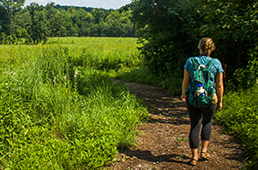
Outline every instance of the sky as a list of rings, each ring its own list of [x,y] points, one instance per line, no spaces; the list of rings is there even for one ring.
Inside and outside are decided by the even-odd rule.
[[[44,6],[48,3],[53,2],[57,5],[57,4],[62,5],[76,6],[85,7],[103,8],[106,9],[117,9],[125,5],[130,3],[132,1],[130,0],[25,0],[25,6],[29,5],[31,2],[35,2],[41,5],[45,5]]]

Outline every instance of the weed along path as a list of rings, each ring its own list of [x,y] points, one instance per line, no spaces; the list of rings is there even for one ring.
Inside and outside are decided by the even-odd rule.
[[[131,148],[126,150],[121,153],[118,153],[112,165],[105,168],[109,170],[174,170],[178,169],[219,170],[227,170],[225,169],[236,170],[244,168],[243,159],[243,153],[241,150],[241,145],[232,137],[222,133],[222,127],[213,124],[213,130],[208,152],[212,155],[208,161],[199,161],[196,167],[191,166],[187,163],[190,159],[191,155],[188,142],[188,135],[190,127],[190,123],[185,103],[180,100],[178,96],[171,96],[167,90],[162,90],[153,86],[129,82],[125,82],[124,85],[129,87],[130,92],[142,98],[148,107],[151,119],[149,122],[145,123],[137,129],[141,132],[137,136],[137,146]]]

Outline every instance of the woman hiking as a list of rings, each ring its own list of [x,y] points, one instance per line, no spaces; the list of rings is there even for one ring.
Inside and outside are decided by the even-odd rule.
[[[223,83],[223,73],[224,71],[222,67],[221,62],[217,59],[210,58],[211,52],[215,50],[215,46],[213,40],[210,38],[203,38],[199,41],[198,48],[200,51],[200,55],[195,57],[188,58],[184,66],[184,76],[182,84],[182,100],[186,101],[190,119],[191,125],[189,136],[189,142],[192,154],[192,158],[188,164],[196,166],[199,159],[198,153],[199,141],[199,137],[201,126],[202,124],[201,137],[201,149],[200,158],[206,159],[210,156],[207,152],[207,150],[211,134],[212,126],[212,120],[215,110],[222,110],[222,103],[224,90]],[[188,102],[193,98],[188,97],[194,82],[193,73],[196,69],[197,64],[205,66],[209,65],[210,79],[210,83],[216,90],[216,101],[206,106],[201,107],[194,106]],[[212,64],[209,64],[212,59]]]

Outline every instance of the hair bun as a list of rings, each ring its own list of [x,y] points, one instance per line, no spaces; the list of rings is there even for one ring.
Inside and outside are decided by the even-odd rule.
[[[200,51],[201,49],[201,54],[206,56],[210,56],[211,51],[214,49],[215,49],[215,45],[212,39],[210,38],[202,38],[199,43]]]

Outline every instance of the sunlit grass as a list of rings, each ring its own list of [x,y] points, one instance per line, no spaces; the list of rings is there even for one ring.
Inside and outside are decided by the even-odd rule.
[[[0,122],[1,126],[0,149],[0,167],[14,169],[100,169],[112,160],[119,148],[129,147],[135,143],[135,130],[137,126],[145,117],[147,112],[142,103],[125,88],[115,83],[108,75],[116,70],[137,67],[141,62],[141,57],[137,47],[136,39],[125,38],[51,38],[47,44],[27,45],[9,45],[0,46],[0,65],[1,69],[0,80]]]

